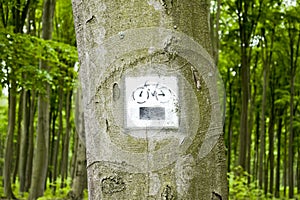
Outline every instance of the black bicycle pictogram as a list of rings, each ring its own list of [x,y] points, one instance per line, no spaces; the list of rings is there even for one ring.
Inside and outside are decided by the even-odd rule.
[[[146,81],[144,85],[145,86],[139,87],[132,93],[132,96],[133,100],[140,104],[146,103],[149,100],[155,100],[159,102],[160,103],[166,103],[170,101],[172,99],[173,93],[170,89],[165,86],[161,85],[158,83],[148,83],[148,81]]]

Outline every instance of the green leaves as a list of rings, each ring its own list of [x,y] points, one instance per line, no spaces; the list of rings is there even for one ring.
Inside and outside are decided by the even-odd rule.
[[[248,183],[248,179],[252,177],[250,175],[244,171],[243,170],[240,166],[239,166],[235,168],[234,172],[232,172],[228,173],[229,186],[230,190],[229,199],[235,200],[244,199],[252,200],[261,199],[268,199],[264,194],[263,190],[257,188],[257,183],[252,181],[249,185]]]
[[[0,65],[1,69],[0,73],[1,85],[3,86],[7,84],[9,80],[17,81],[20,87],[24,87],[31,90],[34,87],[39,90],[45,82],[50,83],[56,83],[58,79],[63,78],[68,82],[74,82],[73,78],[76,78],[77,74],[73,69],[74,66],[77,61],[77,52],[76,48],[69,45],[53,41],[48,41],[28,35],[22,34],[14,34],[0,31]],[[50,72],[39,70],[39,62],[46,62],[49,66]]]

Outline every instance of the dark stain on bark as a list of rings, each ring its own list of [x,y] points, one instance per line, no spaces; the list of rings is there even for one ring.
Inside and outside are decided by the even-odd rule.
[[[96,18],[93,14],[87,21],[86,19],[86,24],[93,22],[93,21],[97,19]]]
[[[162,199],[163,200],[175,200],[175,197],[173,189],[168,185],[166,185],[161,195]]]
[[[126,189],[126,187],[125,183],[121,177],[117,175],[113,175],[115,176],[111,176],[104,178],[101,182],[101,188],[103,193],[106,194],[110,195],[114,193],[120,192]]]
[[[213,191],[212,193],[212,197],[211,200],[222,200],[222,196],[219,194]]]

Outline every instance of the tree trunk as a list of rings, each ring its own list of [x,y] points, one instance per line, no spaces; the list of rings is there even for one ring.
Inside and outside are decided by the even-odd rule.
[[[274,186],[274,167],[275,169],[274,162],[274,136],[276,119],[275,110],[275,87],[276,89],[275,80],[276,70],[273,66],[273,68],[271,71],[270,88],[271,102],[269,128],[268,130],[269,134],[269,149],[270,169],[269,189],[269,193],[273,194]],[[268,71],[270,71],[270,68],[272,64],[273,56],[273,50],[274,46],[275,34],[276,26],[274,25],[271,32],[271,39],[270,50],[267,50],[268,54],[267,60],[268,64]],[[267,40],[265,37],[265,42],[267,42]],[[268,47],[267,44],[266,47]]]
[[[289,194],[289,198],[293,198],[294,196],[294,143],[293,124],[293,113],[294,107],[293,103],[294,99],[294,93],[295,95],[294,88],[295,77],[292,73],[291,81],[290,102],[290,127],[289,125],[290,130],[289,137],[288,156],[288,176]]]
[[[254,150],[255,148],[255,154],[254,169],[254,173],[253,173],[255,178],[258,179],[259,179],[259,163],[258,165],[259,161],[259,144],[260,122],[261,121],[260,118],[260,114],[258,109],[257,108],[256,115],[256,128],[255,133],[256,131],[255,140],[255,145]]]
[[[274,95],[275,95],[272,91],[271,93],[271,105],[269,127],[269,151],[270,169],[269,186],[269,193],[272,194],[273,194],[274,186],[274,171],[275,167],[274,162],[274,135],[275,117],[275,112],[274,99]],[[273,85],[272,87],[274,87]]]
[[[287,164],[288,158],[287,160],[288,156],[287,150],[288,148],[287,142],[288,140],[287,131],[288,129],[287,120],[285,117],[285,123],[284,140],[284,160],[283,177],[284,193],[284,197],[286,197],[287,180],[288,177],[287,176],[288,162]]]
[[[23,109],[23,95],[25,92],[24,88],[23,90],[22,88],[21,94],[20,92],[18,111],[17,131],[17,140],[15,146],[16,155],[14,159],[15,160],[13,176],[13,180],[12,178],[14,184],[16,183],[16,179],[17,179],[19,165],[20,153],[20,149],[21,137],[22,129],[23,113],[22,115]]]
[[[277,163],[276,172],[275,189],[275,197],[278,198],[280,197],[280,178],[281,160],[281,144],[282,124],[282,120],[284,112],[284,110],[282,109],[280,109],[279,113],[277,133]]]
[[[20,147],[19,175],[20,187],[20,191],[21,193],[25,192],[25,181],[27,177],[26,176],[26,165],[28,157],[28,144],[29,138],[28,140],[29,124],[29,112],[30,114],[28,107],[29,93],[26,89],[26,91],[24,91],[22,96],[23,100],[22,102],[23,104],[23,126],[21,138]]]
[[[72,185],[72,189],[70,193],[69,192],[69,197],[74,200],[79,200],[83,198],[83,191],[87,184],[86,158],[85,143],[84,139],[80,136],[85,135],[84,122],[83,111],[81,107],[80,108],[81,102],[81,91],[78,89],[76,96],[76,110],[75,114],[76,134],[76,139],[77,143],[76,150],[76,157],[74,169],[74,175],[72,179],[73,180]]]
[[[26,176],[25,187],[25,191],[28,191],[31,185],[32,171],[33,162],[34,144],[34,118],[36,110],[36,93],[34,89],[29,93],[30,98],[29,99],[30,103],[29,108],[29,121],[28,140],[28,153],[26,165],[26,170],[25,172]]]
[[[295,25],[291,25],[291,23],[289,23],[289,27],[288,31],[290,40],[289,39],[290,60],[290,111],[290,115],[289,132],[290,130],[289,139],[289,146],[288,150],[289,154],[288,159],[288,168],[289,198],[293,198],[294,196],[294,132],[293,128],[294,120],[294,105],[295,87],[295,83],[297,64],[300,46],[300,31],[295,32],[294,29],[295,29]]]
[[[73,0],[73,5],[79,55],[81,63],[80,72],[83,96],[84,117],[86,133],[89,199],[227,199],[226,163],[224,149],[223,138],[219,136],[222,131],[222,124],[219,101],[214,95],[218,93],[215,80],[211,82],[205,78],[214,76],[212,68],[203,70],[206,66],[211,66],[212,60],[205,50],[211,52],[211,45],[208,20],[210,6],[206,0],[172,1],[123,1],[93,0],[87,1]],[[169,77],[171,73],[178,78],[182,93],[180,102],[188,111],[181,109],[180,120],[182,125],[177,129],[154,129],[146,127],[136,130],[128,129],[124,127],[125,120],[133,116],[125,117],[125,93],[124,78],[131,76],[138,77],[153,74],[157,77],[164,76]],[[200,68],[199,63],[208,63]],[[136,98],[143,97],[140,92]],[[157,93],[152,91],[153,98]],[[200,48],[199,43],[205,48]],[[175,86],[176,82],[171,81]]]
[[[58,175],[58,170],[59,172],[58,165],[58,161],[60,145],[61,134],[63,131],[63,104],[64,98],[63,89],[63,85],[64,84],[60,83],[60,87],[56,90],[58,90],[58,108],[56,112],[54,110],[53,113],[55,113],[52,117],[52,136],[51,149],[52,147],[50,160],[51,164],[51,170],[49,174],[50,175],[50,180],[53,184],[53,192],[55,192],[56,188],[56,182]],[[56,130],[56,119],[58,115],[58,130]],[[55,106],[54,109],[56,108]]]
[[[298,154],[297,169],[297,177],[296,175],[297,179],[297,186],[298,194],[300,194],[300,142],[298,139]]]
[[[68,173],[68,164],[69,158],[68,160],[69,155],[69,151],[70,135],[70,122],[71,104],[71,100],[72,92],[70,91],[68,91],[66,97],[66,108],[65,106],[66,112],[66,128],[65,130],[66,132],[64,136],[62,144],[63,144],[62,149],[62,153],[61,172],[61,179],[62,177],[61,188],[62,188],[66,186],[65,180],[67,179]]]
[[[12,191],[11,182],[11,173],[13,161],[13,143],[15,126],[16,116],[16,97],[17,87],[16,83],[12,80],[11,82],[11,86],[9,89],[9,110],[8,127],[8,131],[5,144],[5,148],[4,167],[4,173],[3,171],[4,179],[4,193],[7,199],[15,199],[15,197]]]
[[[250,107],[249,112],[250,117],[249,118],[249,132],[246,144],[247,144],[246,150],[247,154],[246,166],[245,170],[250,174],[251,174],[251,153],[252,139],[252,131],[254,126],[255,112],[255,108],[256,104],[255,100],[257,96],[257,82],[255,81],[256,79],[254,78],[253,81],[253,93],[251,97]],[[257,65],[258,67],[259,54],[257,53],[255,57],[254,68],[252,71],[253,71],[253,77],[255,77],[256,77]],[[248,176],[248,183],[249,185],[251,181],[251,176]],[[253,168],[255,168],[255,157],[254,159]],[[252,178],[256,179],[255,174],[256,173],[253,173],[254,175]],[[252,171],[253,172],[255,172],[255,170]]]
[[[232,145],[233,127],[233,119],[235,107],[233,103],[233,91],[232,87],[233,83],[232,84],[230,78],[231,74],[230,69],[228,69],[227,73],[229,88],[229,97],[228,95],[229,101],[229,108],[228,131],[227,130],[228,137],[227,139],[228,141],[227,161],[227,171],[230,172],[231,170],[231,157]]]
[[[246,166],[247,145],[246,145],[249,132],[248,121],[248,112],[250,93],[250,88],[249,84],[250,78],[250,72],[249,68],[250,66],[248,54],[249,48],[249,44],[248,31],[245,26],[245,21],[247,17],[247,10],[243,9],[248,7],[246,1],[243,6],[242,1],[239,1],[238,6],[239,29],[240,40],[241,58],[241,88],[242,92],[241,109],[240,123],[239,154],[239,165],[245,170]]]
[[[83,194],[83,192],[86,187],[87,183],[86,166],[86,158],[85,145],[78,135],[76,135],[78,141],[76,149],[76,157],[74,169],[74,175],[72,179],[72,188],[68,196],[72,199],[75,200],[79,200],[83,199],[84,192]]]
[[[38,97],[38,122],[37,131],[36,144],[34,153],[32,181],[31,182],[31,187],[29,197],[30,200],[34,200],[43,195],[45,187],[47,173],[48,163],[49,139],[49,116],[50,94],[50,85],[45,81],[44,85],[45,87],[43,93],[40,93]],[[52,30],[53,24],[52,22],[54,14],[55,6],[55,0],[45,0],[43,8],[43,17],[42,21],[43,25],[42,39],[48,40],[52,38]],[[40,61],[40,69],[49,72],[50,68],[44,61]]]
[[[261,190],[263,187],[263,179],[266,178],[263,174],[264,173],[265,161],[265,141],[266,136],[265,121],[266,103],[266,93],[267,85],[268,81],[267,80],[268,72],[266,62],[264,59],[263,78],[263,84],[262,103],[261,105],[262,109],[261,113],[261,117],[260,140],[260,144],[259,163],[259,186]]]

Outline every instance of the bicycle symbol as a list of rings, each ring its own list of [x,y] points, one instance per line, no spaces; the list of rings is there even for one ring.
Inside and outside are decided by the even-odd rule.
[[[148,81],[146,81],[144,85],[145,86],[139,87],[132,93],[132,97],[134,101],[135,101],[139,104],[141,104],[145,103],[149,100],[155,100],[159,102],[160,103],[166,103],[170,101],[172,99],[173,93],[170,89],[164,86],[162,86],[158,83],[148,83]]]

